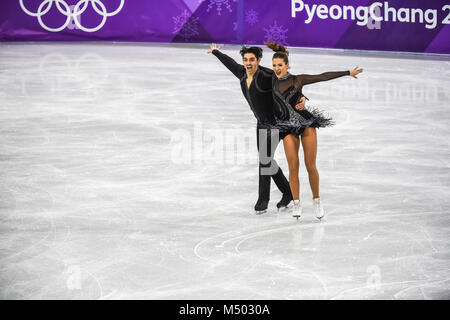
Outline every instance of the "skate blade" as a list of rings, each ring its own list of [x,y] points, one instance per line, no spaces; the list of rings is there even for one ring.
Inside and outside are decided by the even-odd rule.
[[[266,210],[259,211],[255,211],[256,216],[257,215],[260,215],[266,213],[267,212],[267,208]]]
[[[287,206],[283,207],[278,208],[277,212],[278,210],[278,212],[283,211],[287,211],[285,210],[292,208],[290,206]]]

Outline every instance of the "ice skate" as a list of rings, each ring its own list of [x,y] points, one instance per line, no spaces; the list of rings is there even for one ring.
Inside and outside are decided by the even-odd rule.
[[[322,205],[321,202],[320,198],[314,198],[313,201],[313,205],[316,218],[321,219],[324,217],[324,210]]]
[[[297,218],[297,222],[301,216],[302,212],[302,208],[299,200],[294,200],[294,204],[292,214],[293,217]]]
[[[269,202],[268,200],[264,200],[258,199],[257,203],[256,203],[254,208],[257,215],[262,214],[266,212],[267,212],[268,202]]]
[[[278,212],[285,209],[289,208],[290,205],[293,199],[291,194],[283,194],[282,199],[278,202],[276,206],[277,206]]]

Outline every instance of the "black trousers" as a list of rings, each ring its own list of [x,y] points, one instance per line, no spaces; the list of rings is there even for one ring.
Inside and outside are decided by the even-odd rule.
[[[271,178],[272,178],[280,191],[284,194],[291,194],[290,186],[288,181],[284,175],[281,169],[273,158],[275,153],[276,148],[283,136],[278,134],[268,126],[265,126],[258,123],[256,133],[257,131],[257,145],[259,157],[259,200],[270,200],[270,192]]]

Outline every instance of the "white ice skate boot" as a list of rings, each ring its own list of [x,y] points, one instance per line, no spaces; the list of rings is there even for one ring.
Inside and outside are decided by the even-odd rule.
[[[302,212],[302,208],[300,202],[300,200],[294,200],[294,204],[292,214],[293,217],[297,218],[297,221],[301,216]]]
[[[321,219],[324,217],[324,210],[320,200],[320,198],[314,198],[313,201],[313,205],[316,218]]]

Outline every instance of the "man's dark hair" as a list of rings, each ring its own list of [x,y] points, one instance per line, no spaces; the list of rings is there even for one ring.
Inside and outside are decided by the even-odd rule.
[[[241,56],[244,57],[245,54],[249,53],[253,53],[257,59],[261,59],[262,57],[262,52],[263,52],[261,48],[259,47],[254,47],[256,46],[250,47],[242,46],[242,47],[240,51]]]

